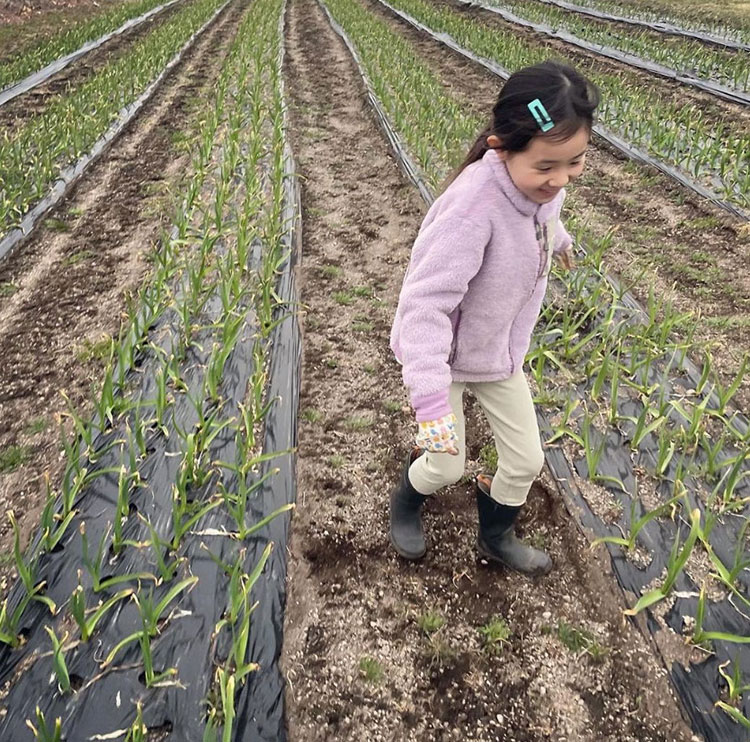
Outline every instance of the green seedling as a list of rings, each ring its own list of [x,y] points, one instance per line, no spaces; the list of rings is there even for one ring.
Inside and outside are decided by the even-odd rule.
[[[595,539],[592,543],[590,548],[593,549],[598,545],[602,543],[610,543],[619,545],[630,551],[635,549],[637,538],[640,532],[650,521],[660,517],[671,510],[670,518],[674,519],[675,513],[675,505],[681,496],[678,495],[650,511],[643,514],[640,518],[636,519],[636,515],[639,502],[635,495],[632,499],[630,514],[630,532],[628,536],[618,537],[608,536]],[[639,491],[636,482],[635,492]]]
[[[219,621],[214,630],[215,636],[226,626],[230,627],[232,632],[232,648],[230,654],[236,679],[240,683],[244,682],[245,677],[259,668],[258,664],[246,661],[249,639],[251,616],[257,606],[257,602],[251,606],[250,601],[251,590],[259,578],[273,548],[273,542],[269,542],[265,548],[260,558],[250,574],[245,574],[241,566],[244,556],[244,550],[241,551],[239,557],[230,573],[230,609],[226,617]]]
[[[508,643],[511,633],[510,628],[505,620],[500,617],[492,617],[485,625],[481,626],[478,630],[483,642],[484,649],[491,654],[497,654],[501,653],[505,644]]]
[[[695,619],[695,625],[691,639],[692,643],[699,647],[713,641],[721,641],[733,643],[750,644],[750,636],[738,635],[717,631],[704,631],[703,626],[705,615],[705,585],[702,584]]]
[[[545,443],[546,446],[552,445],[556,441],[566,435],[570,437],[577,442],[583,447],[583,439],[570,427],[569,422],[573,413],[580,405],[580,399],[570,398],[566,399],[562,413],[560,422],[555,425],[553,434]]]
[[[57,500],[57,494],[52,490],[47,472],[44,476],[45,482],[45,486],[47,494],[45,506],[42,512],[41,519],[42,541],[44,547],[46,551],[51,552],[60,542],[76,514],[76,510],[71,510],[68,514],[64,516],[55,512]]]
[[[721,416],[725,415],[728,406],[738,390],[747,372],[750,365],[750,354],[745,353],[741,366],[738,372],[728,387],[724,388],[716,378],[713,387],[718,399],[718,407],[714,410],[709,410],[710,414],[715,414]]]
[[[41,594],[46,584],[45,582],[36,582],[37,554],[31,554],[28,564],[23,555],[20,544],[20,530],[12,510],[7,513],[14,535],[14,541],[13,552],[16,569],[25,589],[26,595],[31,599],[43,603],[53,616],[57,613],[57,605],[48,597]]]
[[[746,729],[750,729],[750,720],[737,708],[722,701],[716,701],[715,707],[719,708],[729,715],[734,721]]]
[[[582,432],[580,440],[584,450],[587,465],[588,477],[592,482],[614,484],[625,492],[625,487],[622,481],[618,478],[612,475],[600,474],[598,470],[599,464],[607,444],[607,440],[604,436],[598,444],[594,444],[593,440],[594,436],[593,430],[592,417],[587,411],[584,415],[582,426]]]
[[[651,591],[641,596],[634,607],[623,612],[627,615],[637,615],[640,611],[653,605],[667,596],[670,592],[676,580],[688,559],[700,532],[700,510],[696,508],[690,513],[691,526],[689,534],[682,546],[680,544],[680,531],[679,527],[672,549],[667,567],[667,575],[662,586]]]
[[[720,507],[722,511],[743,508],[746,498],[737,501],[734,496],[737,487],[745,477],[750,476],[750,472],[745,467],[745,463],[750,457],[750,449],[746,449],[733,458],[731,467],[727,471],[720,479],[713,491],[712,496],[721,493]],[[729,463],[725,460],[724,464]]]
[[[735,705],[741,700],[742,694],[750,689],[750,684],[743,683],[742,672],[740,663],[735,659],[734,663],[728,660],[720,665],[718,669],[719,673],[726,683],[727,689],[728,700],[730,704]],[[731,675],[727,674],[723,669],[732,664],[732,671]]]
[[[235,713],[235,690],[236,682],[234,674],[228,672],[221,668],[217,668],[216,676],[220,691],[222,707],[223,727],[222,742],[232,742]]]
[[[172,539],[170,543],[170,548],[175,552],[179,549],[182,539],[198,521],[208,513],[220,505],[222,501],[216,497],[201,505],[197,505],[189,504],[183,507],[180,503],[178,496],[174,495],[172,506]]]
[[[66,694],[71,690],[71,686],[69,674],[64,656],[64,645],[69,636],[66,632],[62,639],[58,639],[53,629],[45,625],[45,629],[49,636],[53,646],[53,666],[58,682],[58,688],[62,694]]]
[[[113,522],[112,549],[116,555],[120,554],[125,545],[137,545],[137,543],[123,539],[123,527],[128,518],[130,510],[130,496],[131,490],[140,484],[140,476],[137,469],[133,466],[135,462],[131,462],[131,469],[121,466],[118,478],[118,497]],[[129,450],[133,451],[132,445]]]
[[[156,582],[156,578],[151,573],[143,572],[128,574],[116,575],[102,579],[102,569],[106,563],[106,550],[105,546],[111,531],[111,526],[107,526],[101,537],[96,553],[92,557],[89,546],[85,522],[81,522],[79,528],[82,544],[82,560],[92,580],[92,588],[96,593],[124,583],[133,581],[148,580]]]
[[[132,595],[134,591],[130,589],[123,589],[105,601],[98,604],[91,615],[87,617],[86,599],[84,590],[80,583],[80,571],[79,573],[79,583],[71,596],[69,605],[70,611],[79,627],[81,634],[81,640],[85,642],[90,639],[100,619],[118,602]]]
[[[670,431],[663,427],[659,432],[658,443],[658,452],[656,464],[656,474],[662,478],[674,454],[676,445],[673,437]]]
[[[36,708],[36,727],[31,720],[26,720],[27,727],[31,730],[34,735],[34,739],[38,742],[62,742],[62,724],[60,716],[56,718],[54,724],[51,728],[47,724],[44,713],[40,709],[38,705]]]
[[[168,679],[177,675],[177,668],[169,668],[162,672],[156,672],[153,665],[153,659],[151,651],[151,638],[147,631],[143,630],[140,634],[138,638],[140,644],[144,669],[145,682],[146,688],[161,687],[175,685],[174,681]]]
[[[154,602],[152,587],[147,594],[142,595],[139,593],[135,595],[135,599],[140,611],[143,626],[143,630],[153,637],[157,636],[162,615],[170,603],[183,591],[194,586],[198,581],[198,576],[192,576],[182,580],[171,587],[158,603]]]
[[[148,742],[148,729],[143,720],[142,705],[141,701],[139,700],[136,707],[136,717],[133,723],[129,729],[125,738],[125,742]]]

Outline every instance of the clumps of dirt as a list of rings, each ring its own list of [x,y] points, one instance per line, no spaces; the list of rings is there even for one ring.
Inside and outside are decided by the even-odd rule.
[[[414,190],[405,184],[372,118],[352,61],[313,0],[292,0],[287,16],[287,73],[293,145],[303,188],[304,241],[299,284],[303,306],[304,353],[300,405],[297,511],[292,519],[283,669],[288,682],[287,713],[289,737],[297,742],[337,739],[448,741],[539,740],[687,742],[692,737],[677,708],[665,670],[634,623],[623,619],[624,603],[612,576],[609,559],[591,551],[557,493],[549,485],[535,484],[518,523],[518,534],[551,554],[556,569],[536,582],[476,559],[476,510],[471,483],[465,480],[429,501],[424,515],[429,548],[424,560],[412,564],[398,557],[388,543],[388,494],[400,475],[414,427],[398,367],[388,347],[388,333],[411,247],[424,209]],[[489,429],[474,399],[466,396],[468,472],[481,471],[481,449],[490,442]],[[500,637],[489,647],[487,636]]]

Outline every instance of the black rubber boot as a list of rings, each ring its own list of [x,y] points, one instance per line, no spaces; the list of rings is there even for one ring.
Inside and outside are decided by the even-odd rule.
[[[525,544],[515,536],[514,524],[521,508],[498,503],[490,495],[491,478],[481,476],[476,478],[476,495],[479,520],[478,551],[482,557],[502,564],[516,571],[529,576],[539,576],[549,573],[552,568],[552,561],[546,553]]]
[[[415,560],[421,558],[426,552],[424,533],[421,515],[422,506],[428,497],[418,492],[411,484],[408,477],[409,466],[423,452],[418,449],[413,449],[407,458],[400,482],[390,497],[390,536],[391,542],[398,553],[406,559]]]

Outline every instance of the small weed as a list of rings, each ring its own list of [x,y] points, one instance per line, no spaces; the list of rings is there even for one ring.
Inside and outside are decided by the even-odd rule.
[[[339,267],[334,265],[328,264],[319,268],[319,272],[323,277],[331,279],[338,278],[341,274],[343,270]]]
[[[383,406],[388,413],[394,414],[400,411],[402,406],[400,402],[393,400],[387,399],[383,401]]]
[[[355,300],[351,293],[347,291],[334,292],[333,296],[334,300],[339,304],[343,306],[347,306],[352,304]]]
[[[690,229],[696,230],[713,229],[719,227],[721,224],[720,220],[714,216],[706,216],[688,220],[686,220],[681,224]]]
[[[314,408],[307,408],[301,413],[301,417],[306,421],[312,423],[317,423],[323,418],[323,414],[318,410]]]
[[[333,358],[329,358],[325,360],[325,364],[328,368],[332,369],[336,369],[338,366],[338,361]]]
[[[6,448],[0,452],[0,473],[9,473],[14,471],[20,467],[29,457],[29,450],[23,446],[14,445]]]
[[[417,617],[417,624],[423,632],[429,636],[441,629],[445,624],[445,618],[436,610],[432,609]]]
[[[357,286],[352,289],[351,293],[355,296],[360,297],[370,298],[373,294],[372,288],[368,286]]]
[[[18,291],[18,286],[10,282],[4,282],[0,284],[0,298],[6,297],[10,297]]]
[[[82,207],[71,207],[67,210],[69,215],[76,218],[81,216],[85,213],[85,209]]]
[[[377,660],[368,656],[360,658],[359,667],[360,673],[367,682],[375,684],[379,683],[383,676],[383,667]]]
[[[593,634],[583,629],[576,628],[564,621],[560,621],[557,630],[557,635],[560,641],[571,651],[577,654],[584,651],[590,655],[595,661],[600,662],[608,652],[606,648],[599,644]]]
[[[324,209],[317,207],[305,207],[305,214],[311,216],[322,216],[326,213]]]
[[[364,416],[353,416],[345,420],[345,426],[351,430],[363,430],[369,428],[374,424],[374,420],[372,418]]]
[[[27,433],[32,435],[40,433],[46,430],[49,426],[49,422],[45,417],[33,418],[25,427],[25,430]]]
[[[480,451],[480,458],[483,468],[491,472],[496,472],[498,465],[498,456],[496,447],[494,441],[484,445]]]
[[[507,642],[511,634],[510,629],[507,623],[503,618],[497,617],[492,617],[487,624],[481,626],[478,630],[483,640],[485,649],[492,654],[499,654],[502,650],[503,644]]]
[[[372,332],[374,328],[374,324],[372,322],[365,320],[356,320],[352,322],[352,328],[353,332]]]
[[[70,231],[70,226],[63,220],[55,218],[49,218],[44,220],[44,226],[52,231],[59,232],[66,232]]]
[[[372,374],[376,373],[376,367],[372,364],[364,364],[362,368],[365,373]]]
[[[62,265],[66,267],[72,267],[85,260],[92,259],[96,254],[90,250],[80,250],[63,259]]]
[[[335,469],[339,469],[343,467],[346,463],[346,459],[344,456],[336,454],[329,457],[328,462],[331,467]]]
[[[111,337],[105,334],[98,340],[94,342],[86,339],[76,352],[76,357],[79,362],[83,364],[87,363],[93,360],[103,360],[108,357],[111,345]]]
[[[431,667],[444,667],[454,662],[456,657],[456,652],[446,640],[439,636],[435,635],[429,637],[426,653]]]

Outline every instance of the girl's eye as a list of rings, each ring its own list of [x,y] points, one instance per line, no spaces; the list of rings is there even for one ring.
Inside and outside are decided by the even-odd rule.
[[[538,170],[542,172],[547,172],[551,170],[551,167],[539,167]]]

